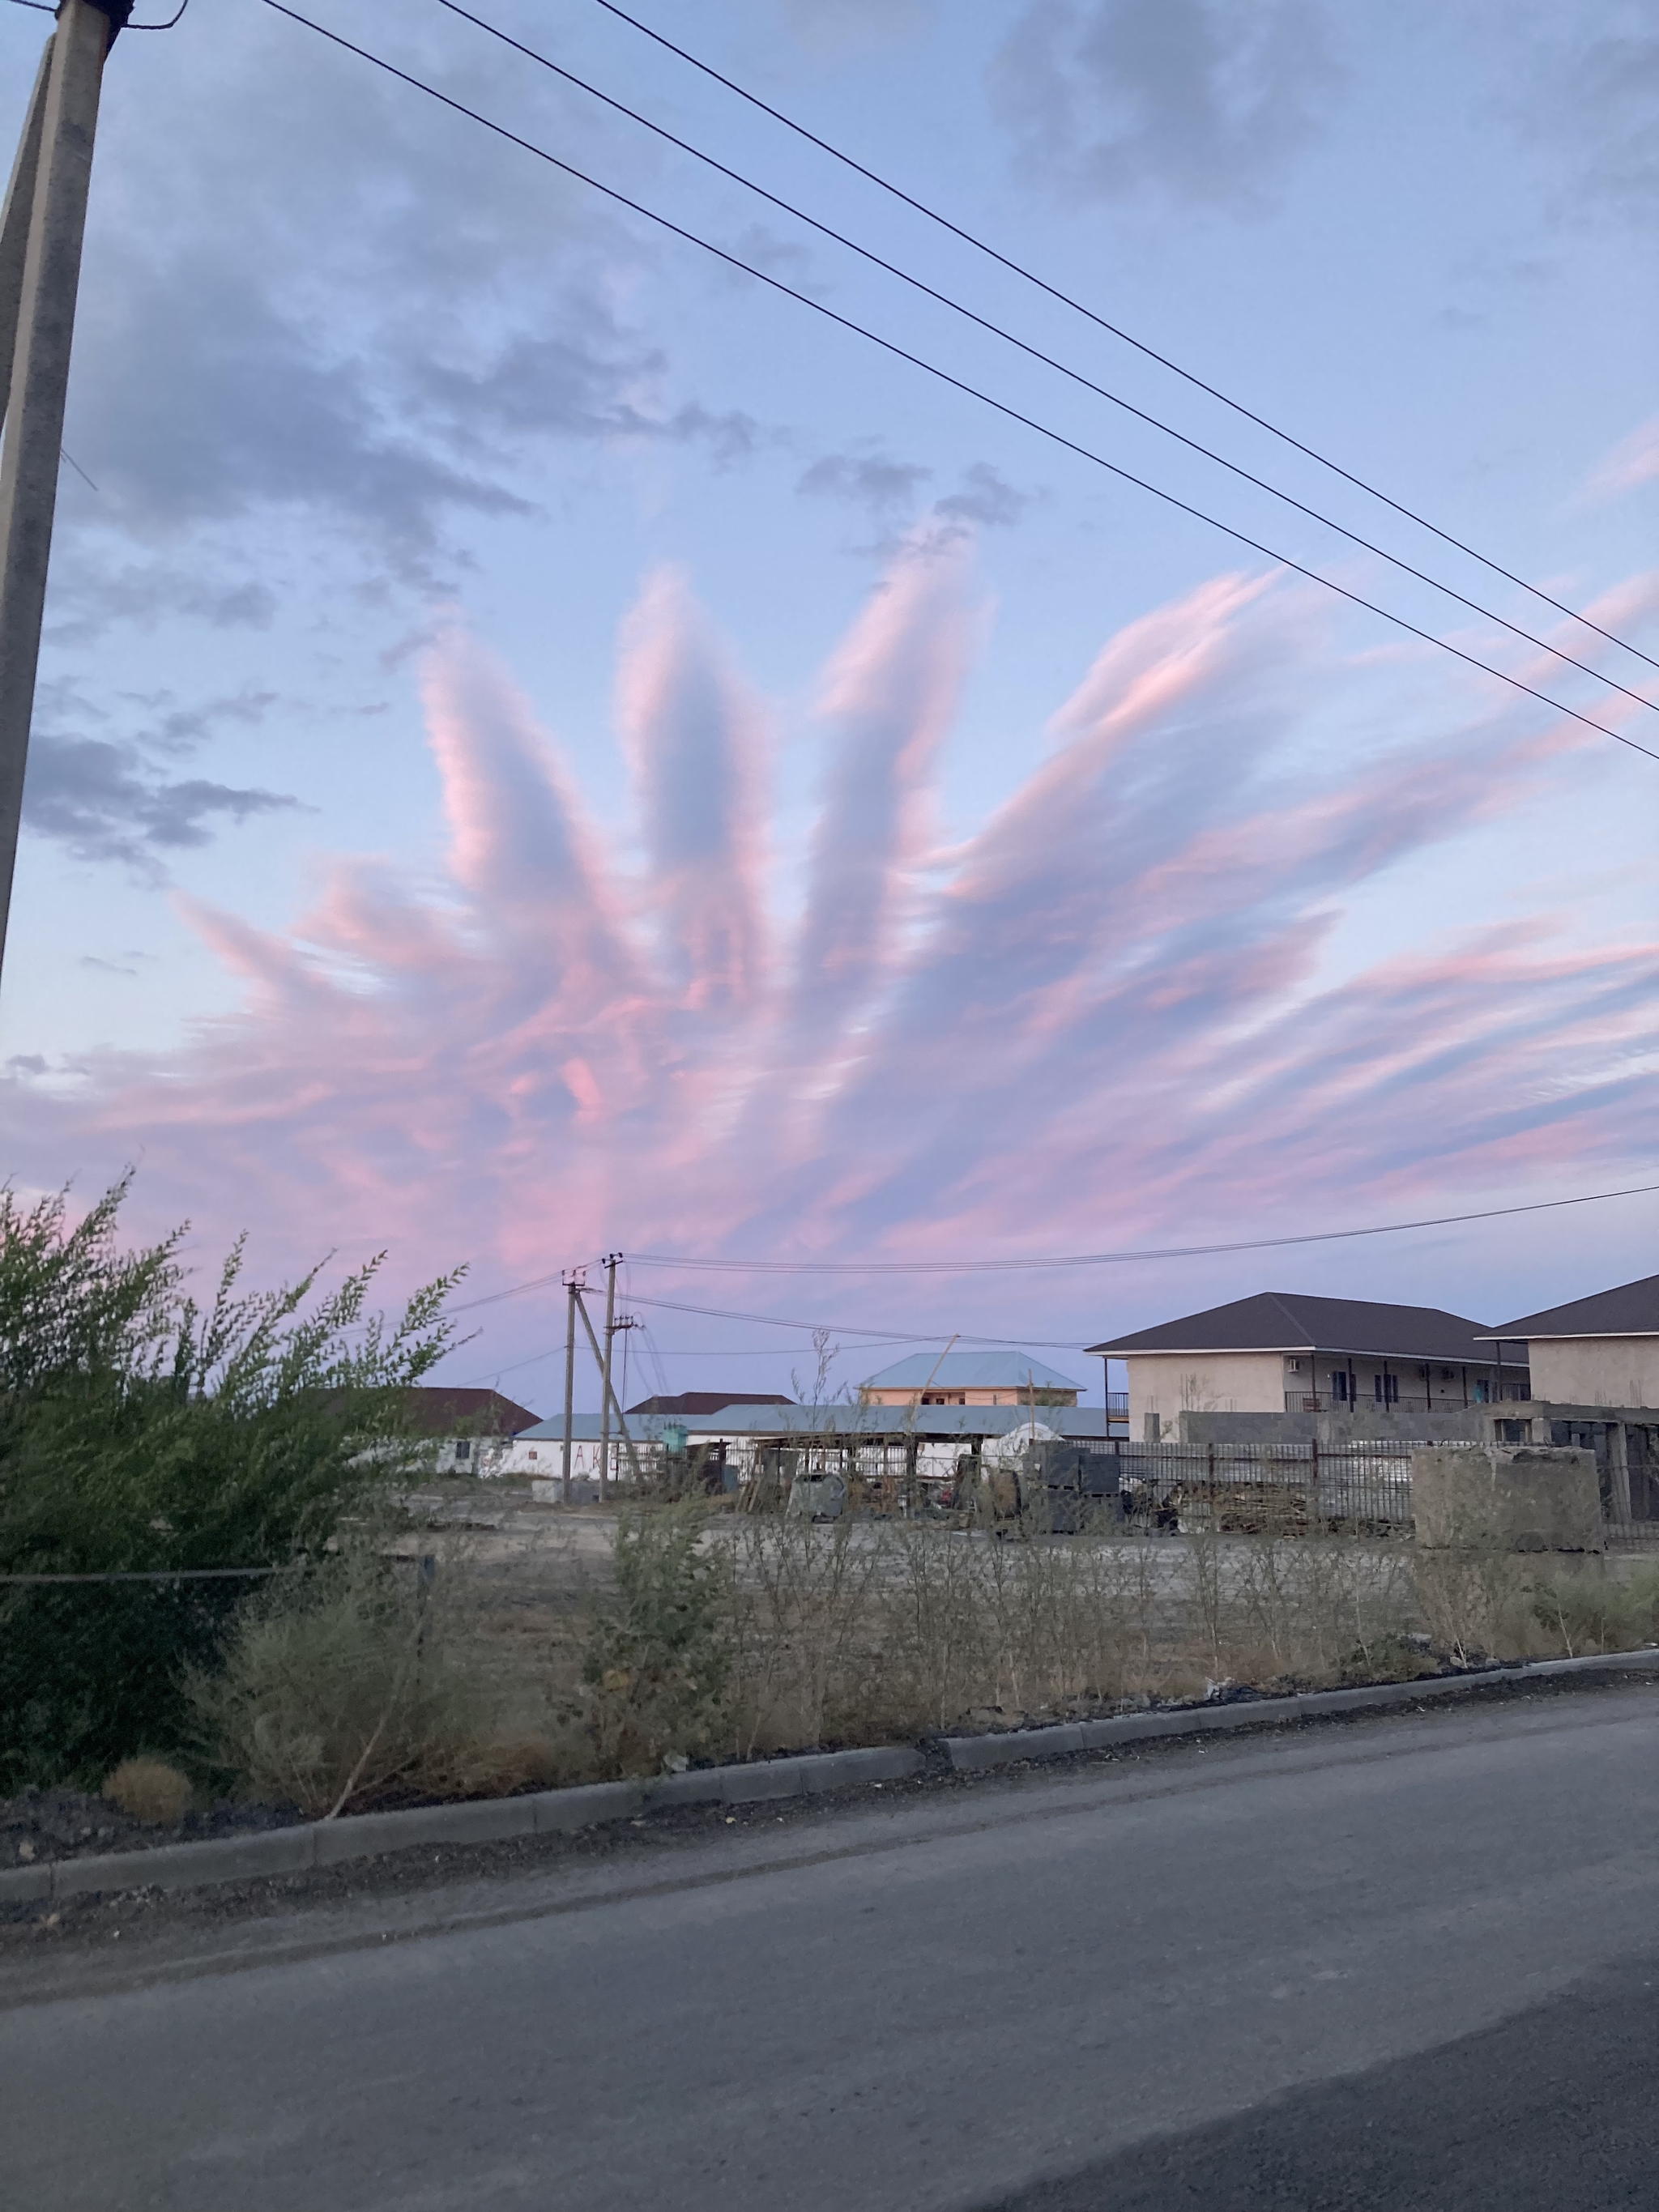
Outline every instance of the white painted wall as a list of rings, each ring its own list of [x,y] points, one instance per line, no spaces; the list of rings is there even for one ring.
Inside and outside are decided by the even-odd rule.
[[[1182,1411],[1267,1413],[1283,1414],[1285,1392],[1305,1377],[1287,1375],[1284,1354],[1275,1352],[1197,1354],[1135,1354],[1127,1356],[1130,1439],[1145,1440],[1146,1415],[1158,1414],[1164,1434],[1174,1436]]]
[[[1532,1341],[1530,1347],[1531,1388],[1534,1399],[1571,1404],[1659,1407],[1659,1338],[1609,1338]]]

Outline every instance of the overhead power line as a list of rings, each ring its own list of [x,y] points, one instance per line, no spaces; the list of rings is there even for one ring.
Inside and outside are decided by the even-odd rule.
[[[1226,535],[1235,542],[1328,591],[1592,731],[1659,763],[1658,752],[1522,680],[1164,489],[980,388],[650,208],[380,56],[276,0],[264,0],[264,4],[602,195],[809,310],[1094,465]]]
[[[629,1290],[629,1303],[678,1312],[786,1328],[811,1334],[822,1331],[834,1336],[862,1335],[884,1345],[951,1342],[987,1348],[1037,1346],[1048,1349],[1085,1351],[1088,1346],[1080,1340],[1042,1340],[1032,1337],[988,1336],[943,1331],[924,1334],[880,1331],[869,1325],[788,1320],[754,1312],[715,1309],[666,1299],[646,1297]]]
[[[610,0],[597,0],[598,5],[811,144],[969,246],[1245,419],[1501,577],[1650,665],[1659,669],[1659,660],[1493,559],[1197,374],[905,190]]]
[[[1012,1273],[1148,1262],[1278,1249],[1538,1213],[1632,1196],[1659,1194],[1659,1183],[1400,1222],[1269,1238],[1086,1254],[958,1261],[787,1261],[692,1259],[683,1256],[630,1253],[626,1264],[686,1270],[744,1273],[954,1274]],[[884,1342],[933,1343],[945,1340],[945,1332],[908,1334],[860,1325],[781,1321],[777,1316],[709,1308],[646,1296],[629,1289],[629,1302],[720,1319],[745,1321],[805,1331],[828,1327],[836,1334],[867,1337],[871,1349]],[[555,1273],[510,1286],[447,1310],[457,1315],[558,1284],[563,1275]],[[962,1336],[958,1341],[984,1346],[1001,1346],[1015,1339]],[[1083,1348],[1066,1342],[1054,1348]]]
[[[1580,671],[1648,710],[1659,713],[1658,703],[1443,581],[1121,396],[1083,373],[767,188],[453,0],[440,0],[440,4],[503,44],[775,208],[1062,376],[1194,453],[1527,643]]]
[[[941,1261],[787,1261],[698,1259],[630,1252],[629,1264],[708,1272],[805,1273],[954,1274],[1073,1268],[1228,1255],[1355,1239],[1535,1213],[1659,1192],[1659,1183],[1413,1220],[1283,1237],[1158,1249],[1133,1249],[1089,1254]]]

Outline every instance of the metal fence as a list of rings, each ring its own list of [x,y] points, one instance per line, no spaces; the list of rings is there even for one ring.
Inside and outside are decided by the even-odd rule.
[[[825,1433],[759,1439],[741,1461],[716,1446],[672,1456],[654,1441],[638,1445],[641,1476],[648,1491],[740,1493],[750,1510],[775,1510],[790,1501],[819,1518],[853,1515],[1033,1518],[1057,1532],[1116,1522],[1127,1533],[1409,1536],[1414,1528],[1411,1440],[1323,1445],[1137,1443],[1118,1439],[1043,1444],[1019,1452],[1009,1438],[975,1454],[960,1440]],[[1632,1452],[1626,1483],[1617,1483],[1598,1450],[1605,1539],[1611,1549],[1659,1549],[1659,1457],[1644,1438]],[[619,1453],[619,1489],[632,1489],[632,1471]]]
[[[1229,1534],[1409,1533],[1413,1524],[1411,1446],[1393,1443],[1327,1449],[1313,1444],[1287,1446],[1143,1444],[1111,1443],[1088,1457],[1115,1475],[1121,1516],[1127,1525],[1174,1533],[1202,1529]]]

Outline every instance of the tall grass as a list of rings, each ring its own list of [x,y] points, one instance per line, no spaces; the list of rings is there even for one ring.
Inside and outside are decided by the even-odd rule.
[[[589,1765],[586,1745],[575,1746],[538,1670],[504,1667],[487,1629],[483,1590],[465,1559],[450,1559],[429,1586],[413,1561],[392,1561],[370,1543],[355,1541],[309,1572],[283,1575],[244,1606],[220,1665],[191,1670],[184,1684],[197,1762],[217,1782],[262,1800],[293,1803],[312,1816],[412,1796],[483,1795],[574,1778]]]
[[[1243,1685],[1279,1691],[1425,1673],[1443,1663],[1547,1650],[1611,1650],[1659,1634],[1659,1568],[1621,1582],[1589,1561],[1575,1570],[1470,1547],[1452,1556],[1365,1535],[1293,1534],[1267,1524],[1243,1537],[1199,1527],[1176,1540],[1108,1524],[1066,1536],[951,1529],[915,1522],[815,1523],[785,1515],[730,1515],[684,1501],[623,1512],[607,1582],[524,1626],[521,1583],[483,1577],[452,1557],[425,1597],[409,1572],[361,1551],[303,1583],[280,1583],[247,1606],[223,1672],[196,1678],[191,1694],[205,1742],[246,1789],[324,1811],[409,1794],[462,1794],[672,1769],[688,1763],[1033,1722]]]

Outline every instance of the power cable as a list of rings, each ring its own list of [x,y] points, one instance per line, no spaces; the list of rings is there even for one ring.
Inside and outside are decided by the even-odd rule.
[[[1206,524],[1283,568],[1318,584],[1337,596],[1578,723],[1657,763],[1658,752],[1388,609],[1129,471],[945,369],[643,204],[392,64],[284,4],[284,0],[264,0],[264,4],[589,187],[612,201],[897,358],[1168,505]]]
[[[1285,1237],[1152,1249],[1142,1249],[1088,1254],[1007,1259],[939,1261],[796,1261],[703,1260],[635,1253],[629,1255],[632,1264],[707,1272],[809,1273],[812,1273],[948,1274],[1068,1268],[1228,1255],[1353,1239],[1522,1215],[1659,1192],[1659,1183],[1396,1223]]]
[[[100,489],[82,466],[67,452],[60,444],[60,455],[64,461],[97,494]]]
[[[823,1331],[834,1337],[860,1334],[876,1339],[879,1344],[928,1344],[952,1342],[988,1348],[1022,1347],[1036,1344],[1043,1348],[1081,1352],[1089,1348],[1082,1341],[975,1335],[957,1332],[909,1333],[882,1332],[867,1324],[856,1330],[851,1325],[788,1320],[758,1313],[717,1309],[635,1294],[631,1303],[708,1317],[739,1321],[812,1334]]]
[[[597,0],[597,4],[810,143],[988,258],[1254,424],[1501,577],[1648,664],[1659,668],[1659,660],[1508,568],[1184,367],[852,156],[610,0]]]
[[[1137,1249],[1094,1254],[942,1261],[795,1261],[720,1260],[635,1253],[628,1255],[631,1264],[695,1271],[749,1273],[1008,1273],[1164,1261],[1284,1249],[1534,1213],[1659,1192],[1659,1183],[1402,1222],[1285,1237],[1158,1249]],[[562,1276],[552,1274],[514,1285],[447,1310],[457,1315],[559,1283]],[[905,1337],[903,1341],[933,1341],[934,1337]],[[665,1304],[669,1302],[636,1297],[635,1302]],[[888,1340],[895,1333],[877,1332],[879,1340]],[[676,1310],[701,1312],[710,1310],[685,1306]]]
[[[1538,649],[1580,671],[1650,711],[1659,712],[1659,703],[1551,643],[1188,434],[793,204],[459,4],[459,0],[439,0],[439,4],[708,167],[927,297],[1217,465]]]

